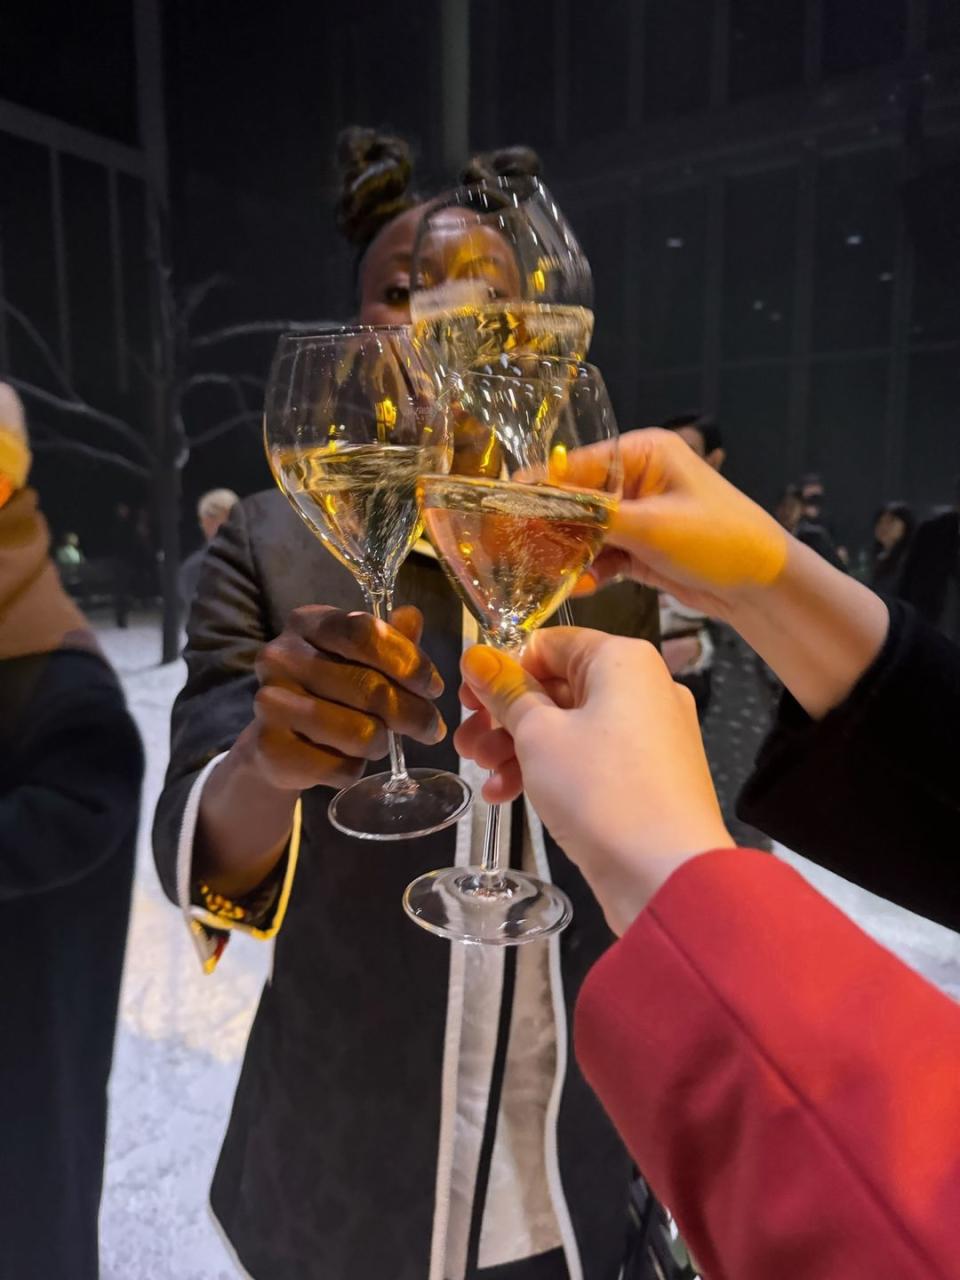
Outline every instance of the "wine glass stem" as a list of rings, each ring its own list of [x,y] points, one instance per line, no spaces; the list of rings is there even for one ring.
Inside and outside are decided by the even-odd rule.
[[[385,788],[387,792],[406,793],[416,789],[417,784],[410,779],[406,769],[404,754],[400,737],[391,730],[388,730],[388,745],[391,769],[391,778]],[[375,591],[371,588],[364,588],[369,610],[375,618],[382,621],[388,621],[393,607],[392,590]]]
[[[480,876],[486,890],[495,891],[503,886],[504,881],[501,867],[500,850],[501,819],[505,804],[489,805],[485,826]],[[523,643],[505,644],[500,643],[497,647],[517,657],[522,653]],[[488,638],[487,643],[492,643]]]
[[[481,868],[484,878],[489,877],[491,882],[498,881],[500,877],[500,842],[501,816],[504,805],[499,804],[489,806],[485,826]]]

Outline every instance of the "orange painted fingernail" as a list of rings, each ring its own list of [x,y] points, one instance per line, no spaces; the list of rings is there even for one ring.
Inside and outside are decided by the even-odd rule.
[[[465,654],[463,660],[464,673],[470,679],[476,683],[484,685],[492,683],[502,670],[502,660],[500,654],[491,647],[484,645],[477,645]]]

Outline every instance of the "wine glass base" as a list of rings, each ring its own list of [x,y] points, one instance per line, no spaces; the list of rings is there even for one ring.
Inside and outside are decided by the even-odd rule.
[[[523,872],[510,869],[497,873],[486,873],[475,867],[458,867],[431,872],[412,882],[404,893],[403,904],[408,915],[422,927],[438,935],[459,942],[491,946],[515,946],[547,937],[564,929],[572,917],[572,906],[566,895],[554,885],[545,883]]]
[[[439,831],[454,823],[468,811],[472,802],[472,790],[457,774],[429,768],[412,768],[406,773],[413,786],[407,790],[396,790],[390,773],[386,772],[365,777],[337,794],[330,803],[328,813],[331,824],[340,831],[357,838],[381,841],[412,839]]]

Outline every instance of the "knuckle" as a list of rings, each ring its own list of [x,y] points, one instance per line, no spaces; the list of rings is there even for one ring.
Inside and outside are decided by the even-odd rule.
[[[387,748],[386,739],[386,732],[383,726],[370,716],[363,716],[357,724],[354,735],[364,758],[369,759],[381,758],[385,753]]]
[[[254,697],[254,713],[256,718],[261,721],[271,719],[279,704],[278,691],[270,685],[261,685]]]
[[[286,632],[261,647],[255,665],[256,674],[262,683],[276,677],[286,675],[295,668],[297,658],[300,653],[300,642],[298,637],[289,636]]]
[[[295,608],[289,613],[285,626],[285,631],[289,631],[299,636],[306,632],[326,623],[331,615],[335,615],[338,611],[326,605],[303,605]]]
[[[344,757],[334,768],[331,772],[329,779],[333,784],[341,788],[346,787],[357,781],[363,775],[365,767],[365,761],[361,759],[356,759]]]
[[[392,717],[396,711],[396,692],[387,679],[375,671],[367,669],[358,676],[358,687],[364,707],[382,719]]]
[[[343,632],[347,639],[357,646],[366,648],[374,641],[376,636],[374,619],[368,614],[364,613],[341,614]]]
[[[683,685],[675,683],[676,694],[683,709],[689,713],[696,713],[696,701],[693,694],[690,689]]]

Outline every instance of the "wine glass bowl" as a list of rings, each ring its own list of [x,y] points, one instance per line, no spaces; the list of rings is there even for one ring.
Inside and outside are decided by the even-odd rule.
[[[453,455],[444,419],[429,412],[435,392],[434,374],[405,327],[356,326],[315,334],[284,335],[278,344],[267,389],[264,424],[265,445],[273,476],[300,518],[358,581],[371,613],[378,619],[389,618],[398,568],[421,532],[422,520],[418,482],[422,473],[444,474]],[[470,805],[470,788],[456,775],[433,769],[407,770],[398,738],[388,733],[391,772],[366,777],[334,796],[328,815],[336,828],[363,839],[398,840],[431,833],[457,820]]]
[[[470,372],[456,376],[433,412],[449,437],[465,416],[498,459],[498,475],[424,474],[418,481],[425,528],[451,581],[488,643],[519,654],[532,631],[561,605],[600,549],[622,485],[615,418],[600,373],[592,366],[540,354],[536,379],[516,371]],[[461,941],[491,945],[515,945],[553,934],[570,922],[571,904],[560,890],[519,869],[499,867],[499,806],[490,808],[482,865],[434,871],[408,885],[403,904],[410,917],[432,932]]]
[[[440,401],[434,414],[445,421],[446,435],[453,437],[467,418],[474,438],[483,442],[485,455],[497,459],[497,475],[423,474],[418,483],[425,528],[454,585],[488,642],[507,649],[522,647],[528,635],[564,601],[599,550],[622,481],[616,450],[592,467],[588,485],[575,455],[585,434],[596,440],[612,438],[616,431],[612,408],[598,372],[587,365],[539,356],[537,378],[501,373],[463,374]]]
[[[593,289],[589,265],[571,229],[545,185],[536,177],[491,179],[455,189],[430,204],[420,222],[413,255],[411,309],[415,337],[422,350],[428,351],[441,376],[496,365],[506,358],[516,361],[539,353],[584,359],[593,332]]]

